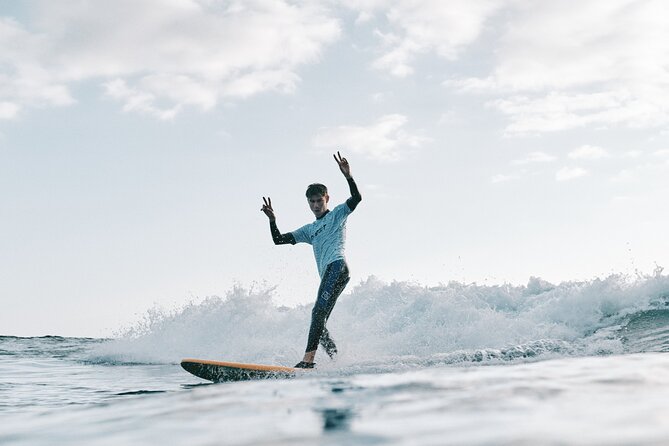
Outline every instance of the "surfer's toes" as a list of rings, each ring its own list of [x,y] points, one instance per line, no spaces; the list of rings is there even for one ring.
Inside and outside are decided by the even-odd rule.
[[[299,363],[294,366],[294,368],[299,368],[310,369],[314,368],[315,364],[316,363],[310,362],[300,361]]]

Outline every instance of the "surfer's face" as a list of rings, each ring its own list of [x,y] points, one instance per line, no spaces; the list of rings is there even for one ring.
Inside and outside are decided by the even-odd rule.
[[[308,202],[311,210],[314,214],[316,218],[320,218],[327,210],[327,207],[329,199],[329,195],[324,195],[324,196],[315,194],[309,197]]]

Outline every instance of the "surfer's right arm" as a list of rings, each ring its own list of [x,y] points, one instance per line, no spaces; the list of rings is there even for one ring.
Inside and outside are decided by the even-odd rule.
[[[270,197],[263,197],[264,204],[260,211],[264,212],[267,216],[270,224],[270,230],[274,244],[276,245],[287,244],[295,244],[296,242],[294,237],[292,233],[281,234],[277,226],[276,222],[276,218],[272,206]]]

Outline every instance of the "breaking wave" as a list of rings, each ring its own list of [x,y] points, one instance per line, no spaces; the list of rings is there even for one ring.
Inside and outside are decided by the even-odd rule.
[[[658,271],[653,275],[630,277],[616,274],[602,279],[554,284],[532,277],[526,286],[502,285],[490,286],[452,282],[438,287],[428,287],[406,282],[386,283],[371,277],[340,297],[327,326],[339,346],[340,356],[333,363],[320,351],[317,357],[321,368],[373,368],[462,363],[480,363],[535,360],[539,358],[652,351],[669,351],[669,277]],[[175,363],[185,356],[234,361],[282,364],[290,365],[301,358],[306,341],[312,306],[304,305],[290,308],[276,305],[274,289],[251,290],[236,286],[223,297],[212,296],[169,311],[152,308],[140,323],[127,330],[116,339],[97,345],[90,360],[103,363]]]

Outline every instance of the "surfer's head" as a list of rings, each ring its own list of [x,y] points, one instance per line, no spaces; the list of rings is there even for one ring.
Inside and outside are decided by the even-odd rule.
[[[319,183],[309,184],[306,192],[306,196],[311,210],[318,219],[323,216],[327,210],[329,196],[325,185]]]

